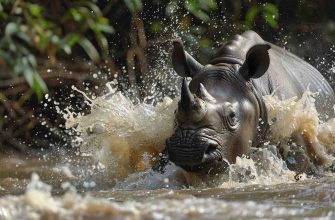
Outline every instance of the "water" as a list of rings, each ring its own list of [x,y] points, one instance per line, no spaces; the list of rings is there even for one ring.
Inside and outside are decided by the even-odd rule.
[[[134,105],[130,99],[112,89],[107,95],[94,99],[87,98],[91,108],[91,114],[86,115],[74,114],[68,110],[66,115],[68,127],[73,127],[82,134],[73,141],[81,143],[81,151],[76,153],[61,152],[57,155],[47,154],[41,157],[11,156],[3,156],[0,160],[0,219],[223,219],[275,219],[292,219],[311,218],[333,219],[335,215],[335,183],[334,174],[322,169],[333,160],[334,132],[334,119],[324,122],[318,121],[318,114],[315,109],[313,95],[307,91],[302,98],[279,101],[273,96],[264,97],[269,110],[269,119],[278,118],[271,127],[272,135],[261,149],[253,149],[249,155],[238,158],[236,164],[231,164],[227,172],[215,177],[201,176],[188,173],[172,164],[168,166],[166,174],[158,174],[149,169],[155,161],[164,145],[164,140],[173,132],[173,113],[177,99],[164,98],[158,105],[142,104]],[[286,163],[281,159],[274,144],[279,140],[284,140],[296,132],[303,132],[317,143],[313,145],[323,165],[318,167],[320,174],[312,176],[303,173],[299,174],[289,170]],[[288,152],[293,149],[287,144]]]
[[[0,219],[223,219],[252,219],[265,218],[290,219],[313,218],[334,219],[335,181],[333,175],[312,179],[276,184],[268,182],[268,184],[228,184],[221,186],[206,188],[170,189],[164,188],[153,190],[142,189],[132,190],[123,190],[117,189],[99,190],[99,187],[86,188],[85,192],[75,190],[68,181],[73,181],[71,175],[56,172],[59,165],[51,160],[42,160],[17,158],[2,158],[1,163],[2,171],[6,170],[10,175],[1,177],[0,186],[2,197],[0,201]],[[13,168],[11,164],[19,162],[24,161],[19,168]],[[30,174],[34,170],[40,175],[34,174],[30,180]],[[40,181],[39,177],[53,186],[53,187]],[[47,168],[43,172],[42,167]],[[7,195],[9,194],[21,194],[19,195]]]

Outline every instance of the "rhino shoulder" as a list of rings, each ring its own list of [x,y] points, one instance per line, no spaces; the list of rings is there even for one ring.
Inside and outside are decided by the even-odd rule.
[[[249,49],[253,46],[257,44],[261,44],[265,42],[256,32],[252,31],[247,31],[243,33],[235,35],[231,40],[221,47],[220,47],[218,51],[210,62],[210,64],[216,65],[215,64],[224,62],[226,63],[243,64],[243,62]]]

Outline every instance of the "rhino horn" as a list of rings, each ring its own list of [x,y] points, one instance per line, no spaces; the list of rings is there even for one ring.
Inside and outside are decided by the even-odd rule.
[[[181,94],[181,99],[180,103],[184,108],[187,107],[185,108],[190,108],[194,102],[194,98],[188,86],[188,84],[185,78],[184,78],[182,83]]]
[[[216,102],[216,100],[206,89],[202,83],[200,83],[197,91],[197,96],[198,94],[199,98],[203,99],[205,101],[212,102]]]
[[[188,123],[195,123],[201,120],[205,115],[207,111],[207,109],[204,102],[202,101],[198,98],[194,97],[189,88],[186,79],[184,79],[182,84],[181,95],[181,99],[179,104],[177,117],[178,121],[184,123],[182,122],[188,121]]]

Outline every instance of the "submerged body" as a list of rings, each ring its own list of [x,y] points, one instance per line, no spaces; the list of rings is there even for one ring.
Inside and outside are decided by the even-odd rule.
[[[259,35],[252,31],[248,31],[241,35],[237,35],[228,43],[220,49],[214,59],[204,66],[199,63],[184,51],[182,43],[178,41],[174,41],[174,47],[172,58],[174,69],[181,77],[191,77],[192,79],[188,87],[185,78],[182,86],[181,97],[176,114],[177,126],[175,132],[167,141],[166,154],[171,161],[188,171],[210,173],[218,173],[225,169],[230,163],[234,163],[237,156],[241,156],[249,151],[251,147],[255,147],[263,140],[267,138],[268,125],[267,110],[263,101],[263,96],[272,94],[283,100],[295,97],[300,98],[306,90],[316,93],[316,108],[320,114],[320,118],[324,120],[335,115],[333,109],[335,101],[334,92],[323,76],[311,65],[285,50],[263,40]],[[310,141],[303,137],[295,138],[301,142],[297,144],[306,145],[312,159],[318,160],[309,149]]]

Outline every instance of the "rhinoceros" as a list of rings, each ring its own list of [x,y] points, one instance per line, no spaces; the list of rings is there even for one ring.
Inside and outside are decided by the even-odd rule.
[[[204,66],[198,62],[188,53],[184,49],[182,42],[178,40],[173,41],[172,63],[175,71],[179,76],[184,77],[181,89],[181,97],[175,114],[176,120],[176,127],[172,136],[167,139],[162,158],[166,158],[187,171],[196,172],[217,173],[227,168],[228,164],[234,163],[237,157],[247,153],[251,147],[255,147],[265,140],[269,126],[266,107],[262,96],[273,94],[283,100],[293,97],[301,97],[306,90],[319,93],[315,103],[321,118],[334,117],[334,112],[333,108],[335,101],[334,91],[319,71],[309,64],[286,50],[263,40],[256,32],[248,31],[240,35],[237,35],[230,41],[220,48],[212,60]],[[190,76],[191,80],[189,84],[186,79]]]

